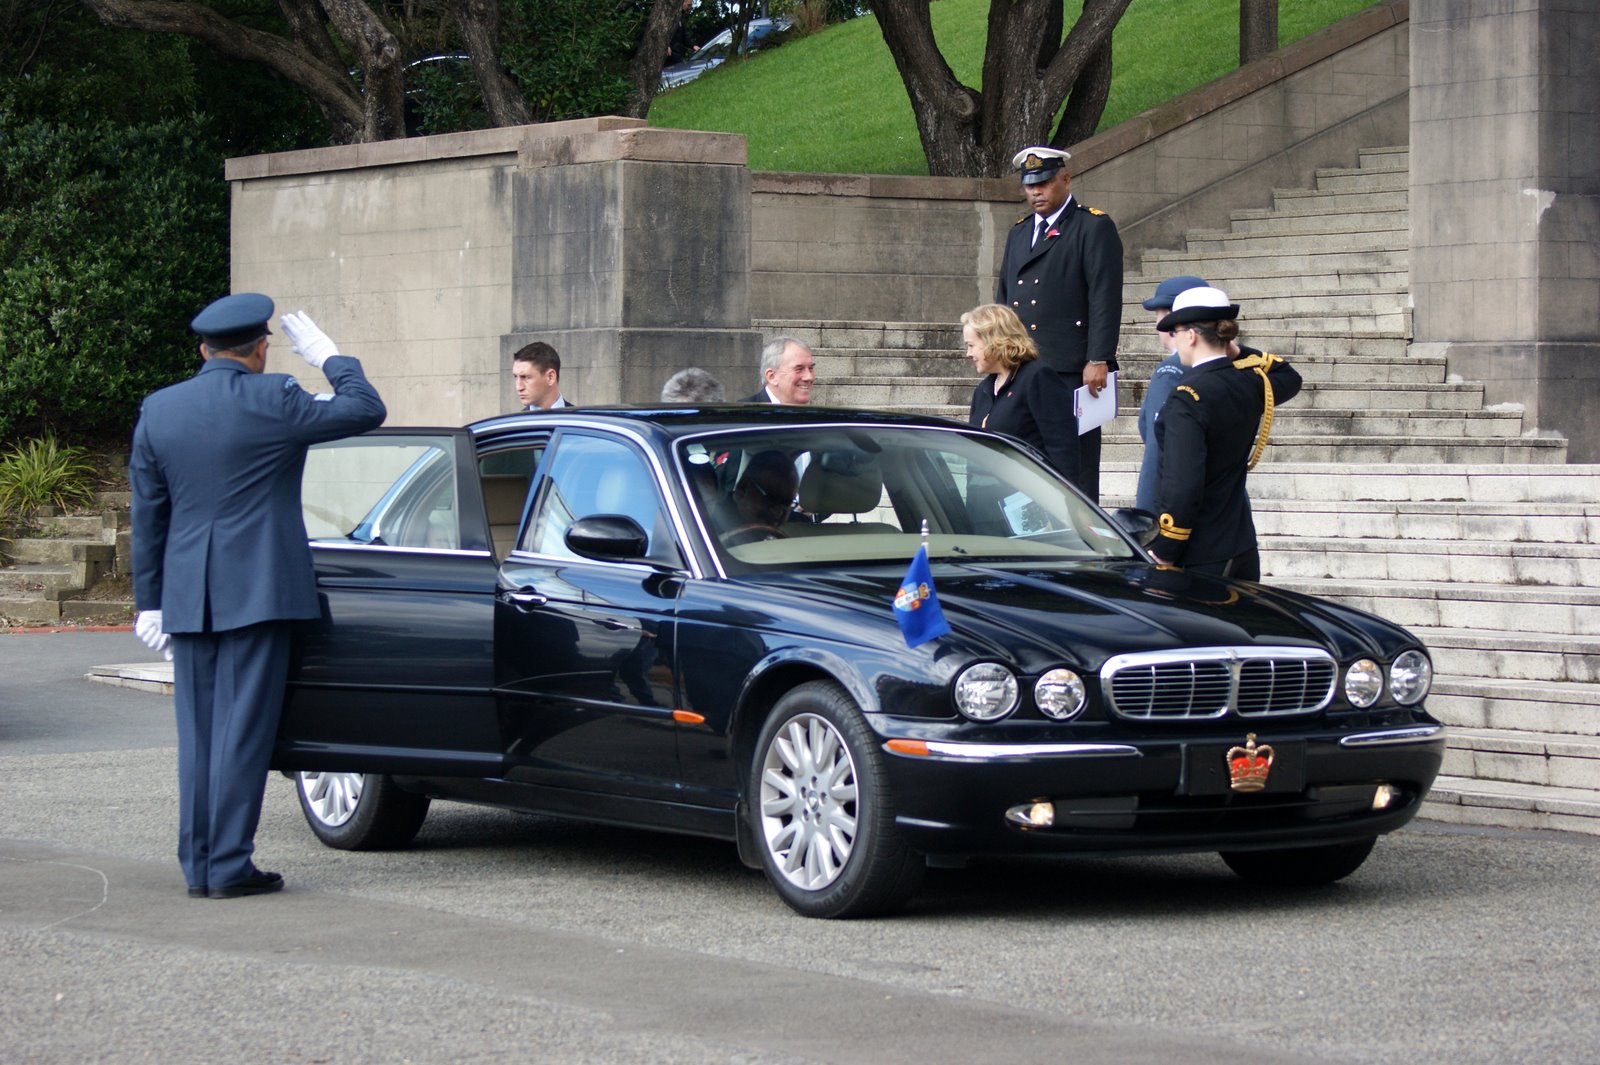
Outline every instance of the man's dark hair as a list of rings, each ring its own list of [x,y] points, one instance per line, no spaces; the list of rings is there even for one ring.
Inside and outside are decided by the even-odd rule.
[[[555,349],[545,342],[535,341],[526,345],[515,353],[513,362],[527,362],[532,364],[542,373],[553,369],[559,378],[561,365],[559,356]]]
[[[223,356],[239,359],[248,359],[252,354],[257,344],[263,338],[259,336],[252,340],[229,347],[217,347],[203,341],[202,342],[209,355],[213,357]]]

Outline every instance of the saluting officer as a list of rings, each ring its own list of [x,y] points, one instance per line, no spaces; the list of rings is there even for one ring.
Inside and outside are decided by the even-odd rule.
[[[1156,329],[1169,334],[1186,371],[1154,423],[1160,442],[1159,533],[1149,548],[1160,561],[1195,571],[1251,580],[1260,579],[1259,551],[1245,481],[1267,444],[1275,406],[1299,393],[1300,375],[1278,356],[1242,348],[1239,358],[1230,358],[1229,345],[1237,338],[1239,306],[1215,287],[1196,287],[1180,293]]]
[[[273,301],[263,294],[241,293],[214,301],[191,321],[203,362],[195,376],[147,396],[135,429],[130,464],[136,635],[173,660],[179,760],[179,857],[191,898],[228,899],[277,891],[284,885],[281,875],[254,866],[254,839],[288,674],[292,624],[319,616],[319,601],[301,508],[301,478],[308,446],[375,428],[383,422],[386,408],[356,359],[340,355],[333,341],[303,313],[284,314],[279,322],[297,354],[327,377],[334,392],[313,396],[288,374],[265,374]]]
[[[1032,213],[1017,222],[1008,234],[996,290],[996,301],[1015,311],[1039,349],[1042,364],[1060,373],[1071,390],[1083,385],[1095,396],[1105,387],[1109,370],[1115,370],[1123,294],[1123,246],[1113,220],[1102,211],[1079,204],[1072,198],[1066,164],[1069,152],[1038,146],[1022,149],[1013,159]],[[1097,428],[1079,436],[1078,486],[1092,499],[1098,500],[1101,431]],[[1070,408],[1060,416],[1073,417]]]

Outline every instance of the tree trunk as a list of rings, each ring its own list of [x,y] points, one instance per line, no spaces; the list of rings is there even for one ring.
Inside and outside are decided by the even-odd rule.
[[[1108,98],[1113,74],[1111,41],[1107,40],[1094,54],[1074,85],[1060,123],[1049,145],[1064,150],[1094,134]]]
[[[342,40],[355,50],[362,73],[363,122],[361,140],[368,141],[405,138],[403,74],[399,41],[365,0],[319,0]]]
[[[450,9],[463,38],[489,119],[494,126],[509,126],[527,124],[532,121],[532,113],[525,96],[501,63],[501,10],[499,0],[455,0]]]
[[[1103,77],[1109,79],[1109,48],[1111,33],[1130,0],[1085,0],[1082,13],[1063,42],[1063,0],[991,0],[981,93],[957,82],[934,41],[927,0],[869,0],[912,103],[930,174],[942,176],[1002,176],[1010,172],[1010,158],[1023,147],[1051,143],[1051,122],[1070,92],[1083,95],[1057,135],[1097,124],[1104,105]]]
[[[1243,65],[1266,56],[1278,48],[1278,0],[1240,0],[1240,64]]]
[[[669,44],[681,21],[684,9],[683,0],[653,0],[639,46],[630,62],[629,73],[632,88],[623,112],[626,116],[641,119],[646,118],[658,88]]]

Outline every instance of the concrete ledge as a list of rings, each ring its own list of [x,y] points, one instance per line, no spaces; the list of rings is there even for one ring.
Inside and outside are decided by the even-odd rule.
[[[93,667],[84,677],[89,681],[158,694],[172,695],[173,691],[173,666],[171,662],[146,663],[110,664]]]

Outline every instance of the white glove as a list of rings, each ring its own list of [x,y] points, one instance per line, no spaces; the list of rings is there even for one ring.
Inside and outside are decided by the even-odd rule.
[[[290,340],[294,351],[314,368],[320,370],[327,358],[340,355],[333,340],[315,324],[305,312],[299,311],[280,316],[280,325]]]
[[[162,630],[162,613],[159,609],[138,612],[134,627],[135,635],[151,649],[164,654],[167,660],[171,661],[173,656],[170,648],[171,636]]]

